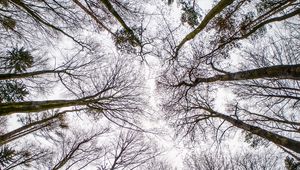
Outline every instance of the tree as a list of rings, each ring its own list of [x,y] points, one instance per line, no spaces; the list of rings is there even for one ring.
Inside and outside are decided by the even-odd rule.
[[[6,40],[5,44],[9,41],[16,42],[15,40],[22,37],[22,40],[29,41],[31,44],[35,42],[34,40],[38,39],[42,41],[41,36],[46,35],[54,36],[57,32],[70,38],[78,44],[82,46],[86,46],[85,43],[78,39],[74,33],[74,30],[78,30],[81,26],[79,21],[82,21],[82,17],[75,11],[71,3],[62,1],[41,1],[37,2],[18,0],[14,0],[10,1],[2,1],[0,5],[1,5],[1,16],[0,20],[2,27],[0,36]]]
[[[70,1],[56,0],[31,1],[27,0],[0,0],[0,118],[1,123],[0,144],[5,148],[5,166],[14,167],[22,164],[6,165],[13,160],[12,156],[23,149],[14,146],[15,142],[24,142],[22,146],[26,146],[26,141],[33,137],[40,140],[52,141],[61,148],[62,153],[46,153],[58,159],[47,163],[43,157],[34,160],[41,161],[45,167],[54,169],[67,168],[78,166],[85,167],[92,164],[102,169],[150,168],[145,162],[152,159],[154,150],[145,141],[145,136],[133,131],[122,131],[114,141],[113,145],[107,145],[108,150],[103,151],[103,146],[93,146],[99,139],[97,134],[83,134],[79,132],[74,133],[63,127],[73,127],[74,115],[83,116],[85,121],[93,116],[93,124],[103,124],[108,125],[112,122],[120,127],[144,131],[140,126],[140,117],[148,111],[143,94],[149,91],[143,88],[148,82],[144,79],[143,69],[139,69],[136,57],[142,57],[143,62],[147,56],[156,57],[163,65],[158,79],[159,93],[162,98],[162,105],[167,119],[176,127],[177,134],[190,135],[194,141],[200,140],[200,133],[205,137],[212,135],[217,143],[234,136],[234,132],[241,133],[253,147],[264,144],[274,144],[289,156],[285,163],[288,168],[296,167],[300,152],[299,129],[299,73],[300,68],[299,61],[299,0],[253,0],[219,0],[213,2],[213,7],[207,11],[200,9],[199,1],[191,0],[177,0],[178,19],[168,15],[168,11],[177,8],[171,5],[174,1],[100,0],[74,0]],[[22,121],[17,128],[10,128],[5,126],[18,115]],[[219,102],[224,90],[233,99]],[[170,168],[161,161],[156,161],[158,168]],[[209,157],[205,157],[206,162],[212,161]],[[68,124],[63,121],[72,119]],[[149,9],[156,5],[161,7]],[[83,150],[88,150],[88,156]],[[164,2],[171,6],[164,6]]]
[[[57,139],[53,140],[53,143],[56,145],[57,149],[55,153],[53,153],[54,158],[49,162],[48,168],[55,169],[55,170],[63,168],[68,169],[75,166],[76,167],[83,168],[92,163],[96,161],[102,157],[101,153],[103,149],[102,146],[98,146],[97,139],[103,135],[108,132],[108,129],[100,129],[95,132],[88,132],[90,133],[85,135],[79,131],[80,132],[73,131],[71,135],[66,134],[62,133],[58,133]]]
[[[67,125],[64,121],[64,117],[67,112],[71,112],[80,111],[78,110],[64,110],[66,111],[58,112],[57,112],[49,116],[47,115],[50,115],[46,113],[40,116],[42,118],[38,118],[39,120],[34,121],[32,117],[34,116],[28,116],[28,122],[24,121],[25,125],[18,128],[9,132],[5,133],[0,135],[0,146],[8,143],[20,138],[24,136],[32,133],[36,131],[40,130],[44,128],[54,128],[58,126],[63,127],[67,127]],[[36,115],[39,116],[39,114]]]
[[[28,144],[27,147],[30,147],[30,151],[28,148],[23,148],[15,150],[10,146],[2,146],[0,152],[0,167],[4,169],[5,170],[13,169],[17,167],[21,167],[26,168],[31,167],[33,162],[38,161],[42,161],[49,158],[49,151],[47,150],[42,150],[35,146],[36,145]]]
[[[174,170],[172,169],[177,170],[175,169],[171,166],[171,164],[166,161],[157,159],[152,159],[151,161],[147,162],[145,166],[143,168],[146,170],[151,170],[155,169],[160,170]]]
[[[277,158],[279,157],[273,154],[274,153],[267,152],[263,154],[257,153],[245,152],[239,151],[242,152],[235,155],[231,155],[231,153],[225,153],[226,149],[222,149],[224,150],[220,152],[216,152],[210,151],[210,153],[204,151],[201,153],[193,153],[186,156],[184,163],[184,169],[197,170],[213,170],[220,169],[218,170],[235,169],[248,169],[255,170],[262,169],[266,170],[270,169],[277,169],[282,166],[279,164],[284,163]],[[239,156],[236,155],[239,154]]]
[[[176,59],[165,70],[158,81],[160,92],[164,94],[163,103],[167,118],[173,121],[174,125],[186,135],[191,135],[192,139],[197,140],[200,132],[205,136],[212,132],[220,141],[224,139],[226,132],[232,132],[233,128],[248,132],[278,146],[294,156],[300,153],[299,128],[299,118],[296,114],[298,110],[298,75],[299,63],[298,59],[299,33],[291,29],[300,26],[295,24],[298,20],[295,16],[299,14],[299,8],[295,7],[299,1],[281,1],[277,3],[269,1],[231,1],[221,0],[213,7],[194,30],[188,34],[175,46],[170,51],[174,52],[171,58]],[[216,101],[221,88],[229,90],[234,99],[227,102],[221,109]],[[281,28],[275,29],[265,26],[276,23],[284,28],[287,34],[283,34]],[[235,59],[241,61],[236,65],[230,63],[234,60],[231,54],[234,50],[237,55]],[[250,6],[257,11],[247,13],[244,9]],[[185,45],[189,41],[193,41],[189,46]],[[213,32],[213,37],[209,34]]]
[[[221,0],[207,13],[199,25],[191,32],[184,37],[176,47],[174,57],[176,58],[182,46],[187,42],[191,40],[204,31],[208,28],[213,28],[214,31],[216,31],[215,37],[212,42],[211,52],[205,55],[214,55],[213,52],[222,49],[226,51],[226,47],[229,47],[235,44],[236,41],[247,38],[251,35],[255,33],[266,25],[271,23],[288,19],[293,17],[299,14],[300,10],[296,6],[298,2],[296,1],[282,1],[278,2],[262,1],[255,2],[252,4],[245,0],[238,1],[228,0]],[[251,12],[245,13],[241,12],[243,8],[248,7],[248,5],[255,5],[256,9],[256,13]],[[281,15],[277,15],[281,13],[280,12],[284,13]],[[238,19],[237,15],[238,16],[242,19]]]
[[[102,163],[100,160],[98,167],[99,170],[106,170],[129,169],[137,169],[141,167],[145,164],[153,159],[160,154],[155,148],[155,144],[146,142],[145,137],[142,133],[134,131],[126,130],[125,131],[121,130],[118,135],[111,140],[110,143],[111,146],[107,147]]]
[[[4,47],[0,57],[1,66],[0,71],[0,117],[5,123],[5,118],[22,113],[21,117],[27,119],[21,127],[8,131],[1,125],[1,145],[10,145],[17,141],[22,141],[31,135],[47,129],[58,129],[62,124],[62,119],[78,112],[93,116],[96,120],[103,117],[121,126],[129,126],[137,128],[138,118],[142,113],[143,102],[140,85],[140,79],[133,68],[131,59],[122,57],[103,56],[99,47],[89,41],[82,41],[77,33],[83,29],[82,25],[86,26],[86,15],[91,17],[99,25],[114,36],[115,34],[110,28],[114,17],[122,26],[134,41],[139,42],[131,29],[121,17],[116,8],[125,10],[127,15],[133,12],[126,3],[116,1],[112,3],[107,1],[99,2],[86,1],[85,5],[78,1],[44,1],[34,2],[20,0],[22,1],[0,1],[0,21],[3,27],[0,28],[1,42]],[[62,35],[70,38],[78,45],[66,54],[61,53],[54,65],[52,59],[47,57],[53,53],[48,49],[43,49],[42,43],[51,43]],[[36,100],[34,93],[50,93],[57,86],[67,94],[66,99],[52,100]],[[66,164],[67,160],[63,159],[53,167],[58,169]],[[84,140],[82,144],[74,142],[74,146],[89,145],[91,140]],[[15,46],[9,49],[9,44],[19,44],[23,47]],[[18,149],[10,148],[13,152]],[[15,166],[22,166],[25,162]],[[97,148],[92,151],[97,153]],[[64,144],[63,140],[58,144]]]
[[[159,154],[153,147],[154,144],[150,144],[143,138],[141,133],[134,131],[126,130],[126,133],[122,130],[115,133],[106,128],[93,128],[78,129],[70,129],[71,133],[69,133],[65,130],[60,130],[56,129],[54,133],[49,133],[47,137],[47,143],[51,144],[52,152],[47,153],[48,159],[42,161],[40,160],[31,162],[32,166],[37,169],[43,168],[52,169],[71,169],[73,168],[80,169],[92,167],[98,167],[98,169],[111,169],[109,170],[128,168],[133,169],[137,169],[153,159]],[[39,150],[43,150],[45,146],[41,145]]]
[[[38,76],[55,75],[57,80],[49,79],[49,83],[57,81],[61,83],[65,88],[68,91],[76,98],[71,100],[56,100],[34,101],[22,101],[23,96],[18,96],[20,92],[27,94],[25,85],[21,86],[23,90],[15,90],[17,93],[10,92],[7,97],[21,99],[21,101],[11,101],[11,99],[5,99],[9,102],[0,103],[0,109],[1,107],[0,115],[3,116],[20,112],[27,113],[46,111],[52,109],[57,109],[72,106],[84,106],[91,111],[101,113],[106,112],[107,117],[113,116],[117,118],[123,119],[127,116],[124,113],[134,111],[139,114],[139,106],[143,100],[136,100],[139,98],[138,81],[135,77],[129,78],[131,77],[124,78],[123,75],[130,72],[134,74],[131,70],[125,70],[128,68],[125,62],[117,61],[115,66],[110,66],[108,67],[104,65],[105,69],[97,68],[92,69],[93,73],[91,75],[90,68],[100,60],[105,58],[92,56],[91,59],[86,62],[82,60],[77,60],[77,57],[73,57],[55,69],[43,70],[39,70],[30,72],[24,70],[20,73],[7,73],[1,74],[2,80],[20,80],[24,83],[23,79],[29,79],[32,81],[38,80]],[[102,75],[98,74],[97,70],[102,71]],[[137,90],[130,90],[134,88]],[[16,95],[14,97],[9,95]]]
[[[40,45],[41,42],[49,43],[53,43],[53,38],[59,38],[61,35],[69,38],[82,48],[90,49],[90,44],[79,32],[87,30],[90,31],[90,29],[86,29],[86,26],[95,22],[97,32],[105,30],[113,36],[111,37],[118,37],[112,27],[116,24],[119,23],[121,27],[125,29],[133,46],[142,46],[141,40],[131,27],[134,27],[127,24],[125,18],[128,16],[136,18],[138,11],[135,4],[133,7],[131,3],[119,1],[85,1],[83,2],[76,0],[68,2],[62,1],[46,1],[46,0],[34,2],[23,0],[13,0],[9,1],[4,1],[0,4],[1,9],[0,14],[1,14],[0,23],[2,27],[0,31],[0,35],[3,39],[6,39],[5,44],[9,40],[14,43],[19,42],[18,38],[22,38],[20,42],[29,44],[37,43]]]

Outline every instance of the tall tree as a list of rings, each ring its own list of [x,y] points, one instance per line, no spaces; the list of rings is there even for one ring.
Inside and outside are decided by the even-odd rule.
[[[194,137],[199,133],[205,133],[210,129],[221,141],[225,132],[230,132],[231,129],[241,129],[273,143],[294,156],[300,153],[299,128],[299,118],[296,114],[298,109],[299,71],[298,51],[299,45],[299,32],[293,30],[300,25],[293,24],[299,20],[295,17],[300,13],[298,6],[299,1],[281,1],[277,3],[269,1],[232,1],[220,0],[205,16],[196,29],[184,37],[176,47],[173,56],[177,59],[166,68],[158,82],[163,94],[163,106],[166,112],[166,117],[172,121],[183,132]],[[220,107],[218,100],[220,94],[222,93],[220,89],[227,89],[228,94],[234,98]],[[247,12],[244,7],[251,7],[256,12]],[[185,50],[184,45],[189,41],[194,41]],[[265,27],[269,24],[273,24],[278,28]],[[233,64],[234,59],[239,64]],[[238,55],[233,56],[234,52]]]
[[[191,136],[193,140],[198,140],[201,132],[204,136],[214,135],[218,143],[239,130],[252,145],[260,145],[262,141],[269,144],[274,144],[292,157],[286,160],[286,166],[292,168],[297,165],[294,160],[299,159],[300,148],[299,133],[299,77],[300,73],[299,56],[299,0],[223,0],[213,1],[211,9],[207,11],[201,9],[198,0],[181,0],[176,2],[182,10],[176,12],[177,19],[168,15],[168,10],[181,10],[173,4],[172,0],[167,1],[168,6],[160,0],[147,1],[127,0],[74,0],[70,1],[56,0],[31,1],[27,0],[0,0],[0,120],[1,124],[0,143],[4,148],[5,155],[0,165],[8,167],[25,166],[28,162],[9,164],[21,149],[17,147],[11,148],[15,143],[35,137],[40,140],[40,136],[47,135],[46,142],[58,137],[54,142],[57,146],[61,146],[62,154],[46,152],[58,159],[45,166],[52,169],[71,168],[79,165],[84,167],[91,163],[103,169],[131,169],[147,167],[142,165],[153,157],[152,150],[144,141],[144,136],[136,132],[123,131],[114,141],[116,145],[107,145],[108,150],[100,156],[95,153],[102,152],[104,148],[92,145],[98,141],[98,135],[92,134],[71,135],[71,131],[59,129],[62,119],[70,119],[75,120],[74,115],[84,115],[84,120],[88,120],[90,116],[94,118],[93,124],[102,124],[105,119],[122,127],[138,129],[139,117],[147,112],[143,93],[148,91],[142,88],[146,83],[137,63],[136,56],[156,55],[158,60],[164,64],[158,82],[163,108],[167,118],[177,127],[176,132]],[[5,127],[17,115],[26,122],[17,128]],[[159,161],[160,168],[170,168]],[[37,161],[45,162],[44,156],[41,156]],[[226,102],[223,96],[232,98]],[[83,150],[90,151],[88,156]],[[153,10],[155,5],[160,6]]]

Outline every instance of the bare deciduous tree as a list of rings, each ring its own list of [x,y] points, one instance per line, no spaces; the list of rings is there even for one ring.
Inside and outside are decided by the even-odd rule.
[[[278,169],[284,161],[279,159],[279,157],[270,152],[264,152],[263,154],[257,153],[237,153],[236,155],[232,155],[229,153],[224,153],[224,149],[223,152],[209,152],[205,151],[201,153],[193,153],[187,156],[184,163],[185,164],[184,169],[197,170],[225,170],[230,169],[259,170],[259,169],[266,170]]]
[[[128,169],[138,169],[151,160],[156,157],[160,153],[152,146],[156,146],[153,144],[151,144],[145,140],[144,134],[135,131],[125,130],[120,132],[118,136],[114,137],[110,143],[111,146],[108,147],[103,158],[103,161],[100,161],[98,168],[100,170],[107,170]]]
[[[289,22],[294,22],[299,20],[293,17],[299,13],[299,8],[293,8],[299,1],[282,1],[282,6],[271,2],[266,6],[261,6],[266,2],[256,2],[236,1],[220,1],[204,18],[202,22],[208,17],[213,18],[212,12],[217,12],[216,18],[221,17],[221,21],[212,18],[211,24],[201,24],[190,34],[183,39],[178,47],[177,52],[188,40],[195,40],[189,49],[189,53],[183,53],[187,56],[178,55],[178,60],[166,68],[159,81],[160,91],[164,94],[163,103],[167,118],[173,121],[174,125],[185,133],[195,137],[199,132],[205,136],[213,131],[215,136],[221,140],[225,137],[226,132],[230,132],[234,129],[241,129],[273,143],[276,145],[291,151],[291,155],[300,153],[299,128],[299,117],[295,114],[298,110],[298,79],[298,60],[299,34],[294,31]],[[235,26],[231,27],[235,21],[230,17],[242,15],[239,11],[246,5],[255,5],[258,11],[250,20],[245,33],[240,31],[234,32]],[[282,33],[282,28],[275,29],[271,35],[264,33],[261,38],[253,36],[259,27],[281,20],[280,26],[284,27],[286,34]],[[223,28],[218,31],[228,34],[221,40],[218,33],[213,35],[218,39],[208,43],[204,41],[197,41],[196,34],[204,38],[210,29],[218,29],[218,22]],[[220,88],[229,90],[234,99],[227,102],[224,110],[218,107],[216,100],[219,98]],[[233,50],[237,51],[239,64],[232,64],[231,54]],[[244,39],[246,46],[234,44],[234,41]],[[235,38],[240,33],[242,38]],[[272,39],[273,34],[278,37]],[[282,14],[276,13],[282,10]],[[252,35],[252,40],[248,38]]]

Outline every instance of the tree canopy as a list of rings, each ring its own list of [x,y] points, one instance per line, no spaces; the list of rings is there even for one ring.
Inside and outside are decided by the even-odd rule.
[[[23,0],[0,0],[0,169],[28,168],[35,169],[87,169],[92,168],[101,170],[134,169],[228,169],[284,169],[295,170],[300,168],[300,118],[299,114],[300,78],[300,19],[300,0],[222,0],[206,1],[206,5],[194,0],[140,0],[41,0],[37,1]],[[165,146],[167,137],[175,148],[184,147],[180,162],[172,161]],[[238,149],[229,149],[235,144],[228,144],[233,139],[242,146]]]

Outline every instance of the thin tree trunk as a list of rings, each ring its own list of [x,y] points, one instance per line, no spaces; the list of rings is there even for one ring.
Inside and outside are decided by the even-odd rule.
[[[100,21],[93,13],[93,12],[87,9],[83,4],[78,1],[80,0],[73,0],[74,3],[78,5],[81,9],[93,19],[96,23],[107,31],[114,36],[116,36],[112,31],[101,22]]]
[[[8,143],[12,141],[22,137],[33,132],[48,126],[49,125],[53,123],[58,120],[59,116],[63,113],[60,113],[55,115],[38,121],[30,123],[14,130],[5,134],[0,136],[0,146]]]
[[[137,37],[135,36],[133,31],[132,30],[125,22],[122,18],[117,12],[114,8],[112,4],[108,1],[110,0],[100,0],[111,13],[117,20],[122,26],[126,31],[128,33],[132,36],[130,37],[133,38],[138,45],[141,46],[141,43]]]
[[[80,149],[81,145],[85,145],[83,144],[87,143],[94,138],[94,136],[86,139],[85,139],[77,144],[72,146],[75,146],[73,147],[72,147],[70,151],[51,169],[54,170],[58,170],[60,169],[65,165],[72,159],[74,154]]]
[[[28,14],[34,18],[36,20],[42,24],[50,28],[63,34],[72,39],[72,40],[80,45],[84,45],[84,44],[75,39],[75,38],[57,26],[55,26],[50,23],[43,18],[37,13],[34,11],[29,7],[21,0],[11,0],[11,2],[17,6],[22,9]]]
[[[183,38],[179,44],[176,49],[175,57],[177,57],[178,53],[180,49],[187,41],[191,40],[204,29],[207,25],[214,17],[220,13],[228,6],[234,2],[234,0],[221,0],[218,4],[213,7],[204,18],[198,27],[194,30],[188,34]]]

